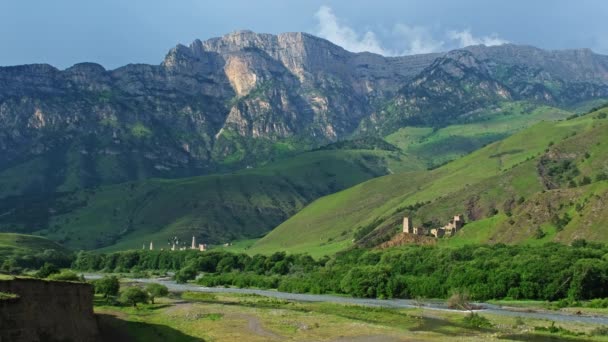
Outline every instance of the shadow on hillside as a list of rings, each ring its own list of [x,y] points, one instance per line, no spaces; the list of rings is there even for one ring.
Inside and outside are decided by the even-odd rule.
[[[153,324],[123,320],[115,316],[106,314],[97,314],[97,319],[103,342],[115,342],[148,341],[152,342],[157,341],[182,341],[186,342],[203,341],[205,340],[191,336],[173,328],[163,325]]]

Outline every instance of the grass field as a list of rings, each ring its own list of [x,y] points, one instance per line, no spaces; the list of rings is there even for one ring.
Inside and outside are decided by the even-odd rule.
[[[457,237],[444,243],[506,242],[542,243],[548,241],[568,242],[578,237],[583,237],[596,241],[608,241],[608,231],[605,226],[606,212],[600,209],[608,195],[606,181],[595,181],[601,171],[607,171],[608,149],[605,139],[608,133],[608,119],[597,118],[599,113],[608,111],[604,110],[571,120],[556,122],[540,122],[529,128],[429,172],[412,172],[385,176],[365,182],[340,192],[316,200],[260,240],[249,249],[249,253],[267,253],[278,250],[298,252],[309,251],[314,255],[330,254],[340,247],[351,245],[354,233],[360,228],[371,224],[388,232],[396,232],[404,215],[414,215],[414,224],[419,225],[428,220],[446,222],[455,213],[464,213],[468,221],[476,221],[465,227]],[[593,181],[590,185],[569,187],[565,180],[559,180],[563,160],[576,166],[577,174],[566,174],[576,183],[580,183],[586,177]],[[561,217],[568,211],[572,220],[557,234],[551,223],[555,214]],[[541,158],[546,158],[558,174],[539,176],[538,165]],[[555,189],[546,192],[544,183],[548,180],[558,182]],[[533,238],[538,227],[545,233],[541,239]],[[419,202],[425,204],[415,210],[406,208]],[[520,197],[525,201],[516,205]],[[493,217],[497,212],[504,215]]]
[[[553,341],[606,341],[606,337],[593,335],[597,326],[582,324],[556,324],[561,330],[552,333],[544,330],[553,324],[548,321],[482,314],[490,323],[484,328],[472,328],[465,320],[467,313],[432,311],[421,309],[390,309],[327,303],[307,303],[287,301],[254,295],[230,294],[184,293],[181,298],[161,299],[154,305],[149,304],[141,305],[137,308],[109,306],[98,297],[94,311],[98,314],[102,330],[106,338],[121,338],[136,341],[285,341],[400,341],[404,340],[425,341],[484,341],[496,339],[507,341],[543,341],[549,339]]]

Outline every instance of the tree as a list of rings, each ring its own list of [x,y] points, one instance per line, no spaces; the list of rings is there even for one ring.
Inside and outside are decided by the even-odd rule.
[[[40,278],[46,278],[52,274],[59,273],[59,269],[55,265],[51,263],[45,262],[44,264],[35,275],[35,277]]]
[[[119,293],[120,287],[119,279],[115,276],[106,276],[94,282],[95,292],[101,294],[103,294],[104,298],[108,298],[110,296],[115,296]]]
[[[191,266],[186,266],[188,267],[183,268],[174,275],[174,278],[177,283],[185,283],[189,280],[191,280],[195,278],[197,273],[195,269]]]
[[[148,293],[138,287],[129,287],[120,292],[120,301],[129,304],[133,305],[133,307],[137,307],[137,303],[146,303],[148,300]]]
[[[167,296],[169,292],[167,287],[163,285],[155,283],[151,283],[146,286],[146,290],[148,294],[150,300],[153,305],[155,297],[162,297]]]

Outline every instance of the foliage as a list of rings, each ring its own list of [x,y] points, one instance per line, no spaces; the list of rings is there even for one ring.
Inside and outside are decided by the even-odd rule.
[[[52,274],[48,277],[49,280],[62,281],[84,281],[83,277],[80,276],[74,272],[69,270],[62,270],[61,272]]]
[[[186,283],[186,282],[195,278],[197,273],[196,271],[197,270],[192,267],[185,267],[175,273],[174,278],[177,283]]]
[[[452,309],[465,310],[469,310],[471,309],[470,298],[469,294],[465,291],[454,291],[450,297],[448,298],[447,303],[448,307]]]
[[[59,273],[60,271],[58,267],[51,263],[47,262],[36,272],[35,277],[40,278],[46,278],[53,274]]]
[[[536,331],[541,331],[548,332],[552,334],[570,335],[573,336],[583,335],[585,333],[578,333],[564,328],[559,326],[556,326],[554,321],[552,321],[550,326],[546,327],[534,327],[535,332]]]
[[[0,293],[0,301],[5,300],[7,300],[19,298],[19,295],[13,293],[1,292]]]
[[[54,242],[41,237],[28,235],[9,233],[0,233],[0,271],[12,274],[17,274],[29,269],[40,269],[45,263],[49,263],[61,268],[65,267],[69,267],[72,261],[72,255],[68,250]]]
[[[491,322],[486,318],[478,314],[473,312],[466,316],[463,320],[466,326],[473,328],[481,329],[482,328],[491,328],[492,326]]]
[[[149,298],[147,292],[140,288],[135,286],[133,286],[125,289],[120,292],[120,301],[126,304],[133,305],[131,306],[136,307],[138,303],[147,303]]]
[[[147,292],[150,300],[153,305],[154,303],[155,298],[167,296],[169,292],[167,287],[161,284],[153,283],[151,283],[146,285],[145,289]]]
[[[119,279],[115,276],[105,276],[102,278],[94,281],[93,284],[95,289],[95,293],[102,294],[105,299],[111,296],[115,296],[119,294],[120,286]]]
[[[297,255],[278,252],[271,255],[257,255],[251,256],[222,251],[188,254],[175,278],[184,282],[193,279],[199,273],[203,274],[197,281],[200,285],[270,288],[291,292],[312,293],[338,293],[361,297],[390,298],[446,298],[454,294],[460,295],[459,303],[480,300],[509,298],[514,299],[558,300],[566,298],[581,300],[608,297],[608,261],[604,257],[608,252],[608,246],[597,243],[577,242],[574,247],[551,243],[536,246],[474,245],[458,247],[424,246],[408,246],[380,251],[360,249],[354,249],[340,253],[331,258],[314,259],[307,255]],[[147,265],[148,255],[157,253],[153,251],[137,251],[138,266]],[[119,252],[101,256],[110,260]],[[104,264],[98,264],[98,270],[103,268]]]

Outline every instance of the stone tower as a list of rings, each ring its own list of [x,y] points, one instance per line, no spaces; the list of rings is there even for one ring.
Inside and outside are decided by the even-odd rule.
[[[151,241],[149,246],[149,250],[153,250],[154,246],[153,247],[153,242]]]
[[[462,214],[460,214],[455,216],[454,217],[453,222],[455,230],[456,229],[461,229],[464,223],[464,219]]]
[[[196,240],[194,234],[192,237],[191,249],[197,249],[196,244]]]
[[[410,217],[404,217],[403,222],[403,233],[412,234],[413,232],[413,228],[412,221]]]

